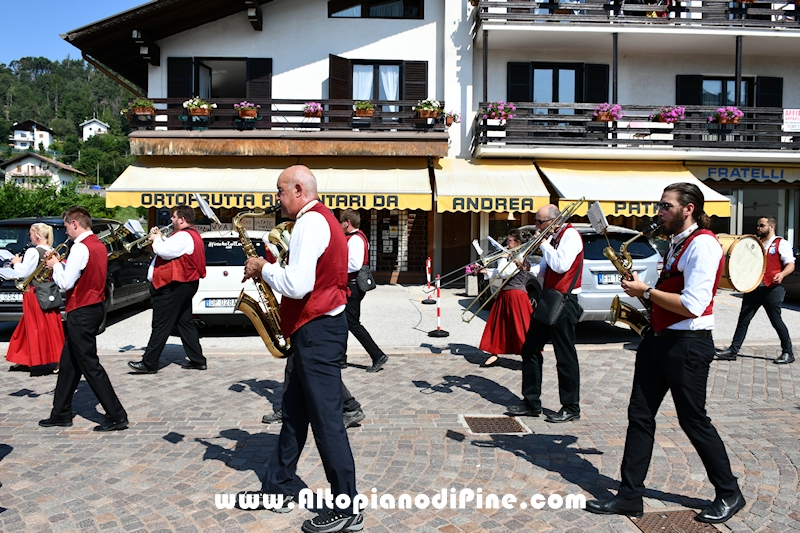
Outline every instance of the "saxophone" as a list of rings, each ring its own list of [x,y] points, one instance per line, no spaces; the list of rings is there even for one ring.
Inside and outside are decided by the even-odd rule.
[[[47,281],[52,276],[52,269],[46,264],[51,257],[56,256],[60,262],[66,257],[69,247],[65,241],[46,254],[31,274],[23,280],[14,281],[17,289],[23,292],[27,292],[31,284],[35,282],[39,283]]]
[[[629,304],[620,300],[619,296],[615,296],[611,306],[609,323],[613,325],[617,322],[628,324],[636,333],[643,337],[650,326],[650,316],[651,302],[640,297],[638,299],[643,304],[645,311],[641,312]],[[603,253],[612,263],[623,278],[628,281],[633,280],[632,266],[633,262],[631,255],[627,250],[628,245],[643,235],[656,231],[662,225],[659,223],[653,223],[621,246],[618,255],[610,245],[604,249]]]
[[[270,354],[277,358],[282,358],[291,354],[291,345],[289,340],[283,336],[281,328],[281,319],[278,302],[270,286],[262,278],[253,278],[259,294],[259,300],[254,299],[242,290],[234,308],[247,316],[254,326]],[[241,225],[241,220],[246,217],[263,217],[280,209],[279,203],[268,211],[263,210],[242,212],[235,216],[232,223],[237,232],[242,243],[244,253],[247,258],[253,258],[258,256],[245,228]]]

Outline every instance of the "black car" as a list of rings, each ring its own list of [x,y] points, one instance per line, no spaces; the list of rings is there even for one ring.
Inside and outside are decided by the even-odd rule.
[[[787,296],[794,299],[800,298],[800,246],[794,246],[795,267],[795,271],[783,280],[783,285],[785,288]]]
[[[130,232],[118,221],[100,218],[92,220],[92,230],[105,245],[108,252],[108,276],[106,289],[107,301],[107,310],[111,311],[150,299],[147,273],[153,254],[148,248],[140,249],[133,247],[129,252],[124,245],[134,242],[138,236]],[[68,240],[63,220],[57,217],[45,218],[28,217],[0,221],[0,249],[18,255],[29,242],[29,230],[31,225],[39,222],[53,226],[55,246]],[[0,321],[18,321],[22,314],[22,293],[16,288],[15,280],[0,278]]]

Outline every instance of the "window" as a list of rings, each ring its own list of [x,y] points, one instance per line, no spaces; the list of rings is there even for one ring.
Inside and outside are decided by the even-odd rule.
[[[171,98],[189,98],[196,95],[202,98],[238,98],[254,101],[271,99],[272,60],[268,58],[188,58],[169,57],[167,65],[167,96]]]
[[[352,99],[357,100],[399,100],[400,90],[399,82],[400,78],[400,64],[372,64],[353,64],[353,82]],[[397,112],[399,106],[383,105],[383,112]]]
[[[714,106],[735,105],[735,77],[729,77],[694,75],[677,75],[676,80],[676,105],[697,105]],[[783,107],[782,95],[783,91],[783,78],[759,76],[742,78],[741,93],[741,106],[746,107]]]
[[[328,18],[380,18],[403,19],[423,19],[424,0],[328,0]]]
[[[735,79],[731,78],[704,78],[702,85],[702,105],[717,106],[726,106],[735,104]],[[744,106],[749,106],[748,89],[748,82],[752,83],[753,80],[741,79],[741,104]]]
[[[596,64],[528,62],[523,63],[509,62],[507,69],[507,100],[513,102],[527,102],[596,103],[608,101],[608,65]],[[573,109],[561,109],[561,114],[573,114]],[[548,109],[534,109],[534,113],[547,113]]]

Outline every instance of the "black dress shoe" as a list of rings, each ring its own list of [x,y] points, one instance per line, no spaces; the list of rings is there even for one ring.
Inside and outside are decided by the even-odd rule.
[[[524,416],[537,417],[542,414],[542,409],[537,409],[529,408],[525,402],[518,405],[509,406],[506,411],[506,413],[512,416]]]
[[[545,421],[553,423],[562,423],[580,419],[580,413],[572,413],[563,408],[556,414],[547,416]]]
[[[385,354],[372,364],[374,365],[367,368],[365,372],[375,373],[381,370],[384,364],[388,361],[388,357]]]
[[[143,362],[139,361],[129,361],[128,365],[135,373],[148,374],[155,374],[159,371],[156,369],[150,369],[145,366]]]
[[[730,347],[724,350],[717,351],[714,357],[715,360],[733,361],[737,359],[737,353],[732,351]]]
[[[597,500],[591,500],[586,502],[586,510],[595,514],[618,514],[637,518],[643,516],[643,503],[642,498],[627,499],[618,495],[610,499],[601,501]]]
[[[235,504],[236,509],[249,510],[262,510],[266,509],[276,513],[289,513],[295,506],[295,498],[291,495],[282,495],[282,500],[280,505],[276,505],[281,495],[277,495],[264,492],[260,491],[245,491],[237,493]],[[264,500],[265,494],[270,505],[265,507]]]
[[[180,366],[184,369],[206,370],[208,365],[204,364],[198,363],[191,361],[186,361]]]
[[[701,511],[695,518],[697,521],[714,524],[725,522],[745,506],[745,500],[740,491],[736,495],[726,498],[716,498],[709,507]]]
[[[44,427],[71,427],[73,424],[72,420],[62,419],[57,419],[51,416],[49,418],[38,421],[39,426]]]
[[[102,432],[121,430],[128,428],[128,422],[127,418],[119,421],[112,421],[108,420],[101,424],[93,428],[93,431]]]
[[[773,361],[774,364],[788,364],[794,362],[795,358],[794,358],[793,354],[787,352],[783,352],[779,357],[774,360]]]

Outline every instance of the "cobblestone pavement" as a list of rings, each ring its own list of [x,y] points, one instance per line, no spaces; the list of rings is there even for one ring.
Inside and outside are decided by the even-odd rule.
[[[313,513],[298,509],[286,515],[215,508],[215,494],[258,488],[281,426],[260,424],[281,385],[283,363],[265,355],[210,353],[208,371],[186,371],[177,366],[180,355],[164,356],[158,375],[129,375],[125,363],[131,355],[107,352],[101,358],[130,417],[130,429],[101,435],[91,430],[103,417],[92,393],[83,381],[76,394],[74,427],[41,429],[36,422],[50,413],[55,376],[30,377],[27,373],[0,372],[0,457],[0,530],[5,532],[90,531],[157,532],[294,531]],[[618,481],[634,352],[621,347],[580,350],[582,373],[582,420],[553,426],[536,417],[521,419],[533,432],[525,435],[474,435],[458,418],[466,414],[500,415],[520,389],[520,358],[502,359],[498,367],[480,368],[483,357],[467,347],[440,354],[393,357],[381,373],[369,374],[356,364],[343,371],[344,380],[364,407],[368,418],[348,432],[356,464],[358,490],[369,495],[433,494],[447,488],[470,489],[528,500],[533,495],[579,493],[589,497],[609,498]],[[774,345],[747,347],[738,361],[712,364],[708,410],[725,442],[748,504],[722,531],[799,531],[800,408],[797,400],[800,365],[773,365]],[[470,503],[465,509],[367,509],[365,529],[376,532],[573,531],[639,531],[630,519],[595,515],[573,509],[477,509]],[[696,509],[708,504],[714,493],[697,455],[678,425],[670,398],[662,405],[653,460],[647,482],[646,511]],[[315,445],[310,441],[299,463],[299,473],[312,489],[328,487]],[[546,410],[559,408],[554,357],[547,352],[543,398]]]

